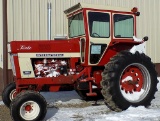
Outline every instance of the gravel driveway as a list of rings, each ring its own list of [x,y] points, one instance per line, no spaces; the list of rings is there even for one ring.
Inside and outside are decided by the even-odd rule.
[[[10,116],[10,112],[8,108],[6,106],[2,105],[0,105],[0,121],[12,121]],[[0,97],[0,102],[1,100],[1,95]]]

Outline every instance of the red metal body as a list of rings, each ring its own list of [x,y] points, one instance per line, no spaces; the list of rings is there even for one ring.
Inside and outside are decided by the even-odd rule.
[[[54,41],[52,40],[48,41],[44,40],[38,41],[40,40],[28,41],[12,41],[11,44],[11,52],[14,53],[27,53],[44,52],[42,53],[49,52],[80,52],[79,41],[79,39],[77,38],[73,39],[67,40],[54,40]]]
[[[86,82],[90,85],[88,87],[89,93],[86,94],[89,96],[97,96],[95,95],[97,94],[92,92],[92,85],[98,86],[97,87],[97,89],[101,89],[100,85],[101,77],[101,73],[103,70],[104,65],[108,63],[111,57],[112,57],[122,50],[126,50],[131,48],[135,45],[141,44],[139,43],[141,42],[136,42],[131,38],[123,39],[125,38],[115,38],[114,35],[114,30],[113,15],[117,13],[120,14],[126,14],[133,15],[134,19],[134,35],[136,35],[136,16],[132,11],[130,12],[110,10],[105,10],[86,8],[82,8],[84,9],[77,10],[67,15],[68,18],[72,16],[81,12],[83,13],[84,25],[85,31],[85,35],[83,36],[79,36],[74,38],[70,38],[66,40],[52,40],[48,41],[44,40],[38,41],[14,41],[10,42],[10,53],[13,58],[11,61],[13,61],[15,69],[16,75],[15,74],[16,89],[18,94],[20,91],[29,89],[39,91],[43,90],[44,87],[47,86],[49,91],[59,91],[62,86],[67,85],[74,85],[77,81],[78,79],[78,83]],[[89,29],[88,24],[89,26],[88,19],[88,14],[87,16],[88,11],[100,12],[104,12],[109,13],[110,17],[110,41],[102,56],[98,62],[98,63],[94,64],[90,64],[89,59],[90,54],[89,53],[90,49],[89,47],[91,42],[90,41]],[[56,58],[58,63],[59,59],[61,61],[65,60],[66,63],[67,61],[67,75],[62,74],[56,77],[43,77],[39,78],[35,76],[34,78],[27,78],[22,77],[22,67],[20,67],[20,58],[19,54],[22,54],[35,54],[35,56],[30,58],[29,60],[33,60],[37,58]],[[84,61],[82,64],[81,59],[81,47],[80,42],[82,38],[85,38],[85,47],[83,47],[85,51],[84,56]],[[34,64],[33,62],[31,61],[33,66]],[[33,67],[33,71],[34,69],[36,67]],[[67,54],[66,56],[64,55]],[[26,71],[28,70],[23,70]]]

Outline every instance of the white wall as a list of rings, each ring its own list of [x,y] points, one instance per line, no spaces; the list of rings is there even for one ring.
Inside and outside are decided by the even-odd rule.
[[[38,40],[47,39],[47,2],[51,2],[52,4],[52,23],[51,27],[52,31],[52,37],[53,39],[55,35],[62,34],[60,35],[65,35],[67,31],[66,23],[66,19],[64,14],[63,11],[73,5],[77,4],[78,2],[82,2],[96,4],[114,6],[124,7],[128,7],[132,8],[136,6],[137,7],[138,7],[141,14],[139,18],[138,16],[137,28],[137,32],[138,38],[141,38],[147,35],[149,36],[149,40],[146,45],[147,46],[146,51],[148,56],[149,55],[155,63],[160,63],[160,56],[158,55],[159,51],[160,39],[159,41],[160,23],[160,17],[159,13],[160,9],[159,4],[160,6],[160,1],[158,0],[8,0],[8,25],[9,29],[8,34],[8,41],[17,40]]]

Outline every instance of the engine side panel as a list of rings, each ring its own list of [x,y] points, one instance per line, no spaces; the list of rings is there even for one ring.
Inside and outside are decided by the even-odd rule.
[[[59,77],[57,76],[62,75],[66,76],[71,74],[73,70],[73,66],[70,64],[73,57],[74,58],[80,58],[80,53],[32,53],[28,54],[24,53],[18,53],[18,56],[20,68],[21,78],[32,78],[49,77]]]

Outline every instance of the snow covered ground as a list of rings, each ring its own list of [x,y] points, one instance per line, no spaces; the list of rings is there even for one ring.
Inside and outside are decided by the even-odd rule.
[[[52,93],[48,92],[44,93],[43,94],[49,104],[47,113],[45,119],[45,121],[160,121],[160,83],[158,85],[158,90],[159,90],[156,94],[156,97],[152,102],[151,106],[148,108],[146,108],[142,106],[136,107],[138,108],[131,107],[125,111],[121,112],[118,113],[110,110],[107,107],[103,102],[103,100],[97,102],[97,104],[96,106],[94,101],[92,101],[86,102],[80,99],[80,98],[75,91],[68,91]],[[3,103],[4,102],[0,101],[0,104],[3,105]]]
[[[0,101],[0,105],[3,105],[3,103],[4,102]]]
[[[131,107],[125,111],[121,112],[118,113],[110,110],[107,107],[103,102],[103,100],[101,101],[97,101],[98,105],[94,105],[95,102],[92,101],[88,102],[82,101],[75,91],[65,92],[61,92],[53,93],[49,95],[48,94],[44,94],[49,103],[49,107],[53,107],[54,104],[56,106],[60,108],[48,108],[48,110],[45,120],[50,121],[160,121],[160,83],[158,83],[158,91],[155,96],[157,97],[152,101],[152,102],[151,106],[148,108],[146,108],[142,106],[136,107],[138,108],[132,107]],[[160,78],[158,78],[159,79],[160,81]]]

